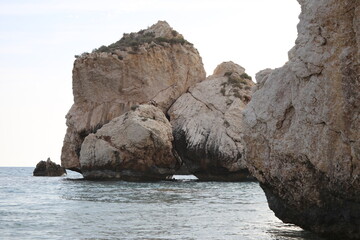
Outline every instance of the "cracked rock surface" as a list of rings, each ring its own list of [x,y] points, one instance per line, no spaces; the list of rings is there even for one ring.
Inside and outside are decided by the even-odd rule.
[[[82,142],[87,135],[95,132],[102,126],[130,109],[133,105],[155,101],[160,109],[166,112],[173,102],[191,86],[200,81],[205,79],[205,72],[201,58],[197,50],[178,33],[174,30],[164,21],[160,21],[147,29],[137,33],[125,34],[123,38],[117,42],[108,46],[103,46],[89,54],[83,54],[75,59],[73,70],[73,87],[74,103],[66,116],[68,128],[64,140],[61,157],[62,166],[66,168],[80,172],[80,166],[79,159]]]
[[[89,134],[85,139],[82,145],[80,155],[80,169],[85,179],[117,179],[133,181],[159,180],[163,180],[171,177],[180,166],[179,159],[173,150],[172,141],[173,139],[171,126],[164,114],[160,109],[152,105],[144,104],[118,117],[106,124],[94,134]]]
[[[258,84],[250,102],[244,112],[244,142],[246,146],[247,167],[259,181],[267,196],[269,206],[282,221],[296,224],[304,228],[335,239],[360,239],[360,1],[352,0],[299,0],[302,10],[298,27],[298,36],[295,47],[289,52],[289,62],[282,67],[274,70],[267,69],[257,74]]]
[[[240,137],[242,130],[242,112],[251,97],[251,88],[254,84],[245,73],[242,67],[232,62],[224,62],[216,68],[213,75],[209,77],[204,81],[192,87],[176,101],[168,111],[173,129],[174,141],[176,149],[189,171],[201,180],[235,181],[248,180],[251,178],[247,169],[246,170],[243,154],[244,148]]]

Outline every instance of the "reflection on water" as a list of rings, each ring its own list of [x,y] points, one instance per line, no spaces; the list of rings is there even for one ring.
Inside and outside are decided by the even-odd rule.
[[[141,239],[237,239],[248,240],[252,239],[311,240],[321,239],[293,225],[285,224],[278,220],[268,208],[265,196],[258,184],[253,182],[235,183],[200,182],[188,177],[180,176],[181,180],[176,181],[149,183],[133,183],[118,181],[88,181],[81,179],[81,175],[70,172],[68,176],[61,178],[41,178],[31,176],[33,168],[11,169],[0,168],[0,234],[6,239]]]

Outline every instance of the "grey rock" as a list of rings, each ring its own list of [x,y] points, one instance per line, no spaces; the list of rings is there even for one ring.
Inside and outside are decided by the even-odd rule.
[[[232,62],[224,62],[215,69],[214,74],[202,82],[197,84],[177,100],[168,111],[173,129],[174,141],[176,149],[189,171],[201,180],[222,181],[240,181],[252,179],[245,165],[243,154],[244,148],[241,142],[240,136],[242,131],[242,112],[248,102],[251,98],[251,88],[255,84],[249,79],[244,78],[244,68]]]
[[[82,145],[80,155],[80,169],[85,179],[115,179],[131,181],[146,181],[163,180],[171,178],[175,171],[179,168],[181,163],[173,149],[172,143],[173,137],[170,123],[160,109],[152,105],[141,105],[135,107],[128,112],[114,119],[102,127],[94,134],[89,134],[85,139]]]
[[[80,171],[79,157],[82,143],[90,133],[94,133],[106,123],[128,111],[133,105],[146,103],[153,100],[165,113],[179,96],[186,92],[189,87],[205,79],[205,72],[201,58],[194,46],[185,40],[164,21],[160,21],[147,29],[137,33],[125,34],[116,46],[102,48],[89,54],[85,54],[75,60],[73,70],[73,87],[74,103],[66,116],[68,128],[64,140],[61,157],[62,166],[75,171]],[[145,35],[153,33],[153,36]]]
[[[299,0],[302,10],[298,27],[298,36],[295,47],[289,52],[289,62],[279,69],[265,71],[257,75],[260,83],[244,113],[244,138],[247,166],[260,182],[267,196],[269,205],[276,215],[285,222],[293,223],[322,235],[338,239],[360,239],[360,76],[360,1],[348,0]]]

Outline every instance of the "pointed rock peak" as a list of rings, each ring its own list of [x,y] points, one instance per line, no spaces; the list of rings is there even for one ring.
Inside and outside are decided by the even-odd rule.
[[[146,30],[145,29],[145,33],[154,33],[156,39],[157,38],[165,38],[169,39],[178,38],[182,38],[184,37],[175,30],[165,21],[158,21],[158,22],[150,27]]]
[[[213,75],[219,76],[223,76],[227,74],[233,73],[237,73],[240,75],[244,73],[245,73],[245,68],[244,68],[237,64],[231,61],[227,61],[229,62],[224,62],[218,65],[215,69],[213,73]]]
[[[245,68],[244,68],[237,64],[231,61],[227,61],[229,62],[224,62],[218,65],[215,69],[212,76],[217,77],[227,76],[232,78],[245,79],[252,80],[252,79],[249,75],[245,73]]]

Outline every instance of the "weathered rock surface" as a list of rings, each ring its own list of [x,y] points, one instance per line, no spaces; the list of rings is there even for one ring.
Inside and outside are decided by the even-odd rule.
[[[165,113],[173,102],[191,86],[200,81],[205,79],[205,73],[201,58],[197,50],[178,33],[165,22],[160,21],[148,29],[137,33],[125,34],[121,40],[107,47],[103,46],[89,54],[78,56],[74,63],[73,74],[73,85],[74,103],[66,117],[68,127],[64,141],[61,158],[63,166],[72,170],[79,171],[79,156],[81,144],[87,135],[94,132],[109,121],[129,110],[132,105],[143,103],[154,100]]]
[[[162,180],[170,178],[180,166],[180,161],[173,149],[172,142],[173,139],[171,126],[164,114],[160,109],[152,105],[141,105],[116,118],[101,128],[94,134],[89,134],[85,139],[82,145],[80,155],[80,169],[85,179],[118,179],[134,181],[143,180]]]
[[[213,75],[209,77],[204,81],[190,88],[188,92],[181,96],[168,111],[173,129],[174,140],[176,149],[182,159],[191,173],[201,180],[211,180],[230,181],[249,180],[249,173],[245,166],[243,155],[244,148],[241,142],[240,135],[242,131],[242,112],[251,97],[251,88],[254,84],[249,76],[245,75],[245,69],[232,62],[224,62],[216,68]]]
[[[43,161],[43,160],[39,162],[33,172],[33,176],[61,176],[66,174],[66,169],[57,164],[51,161],[49,157],[47,160],[48,161]]]
[[[267,196],[269,205],[276,215],[285,222],[290,222],[328,237],[338,239],[352,238],[360,240],[360,70],[360,1],[352,0],[299,0],[302,10],[298,27],[298,36],[295,47],[289,52],[289,62],[279,69],[262,71],[257,75],[258,87],[244,113],[246,156],[249,168],[260,182]]]

